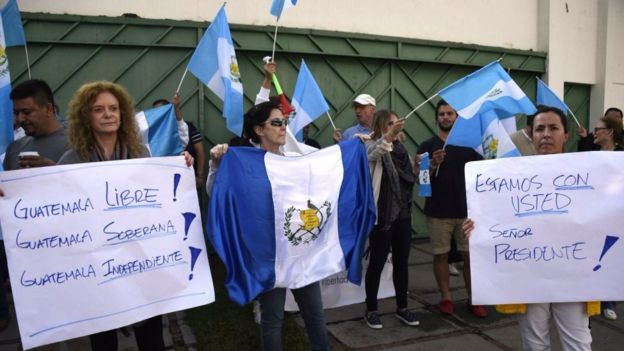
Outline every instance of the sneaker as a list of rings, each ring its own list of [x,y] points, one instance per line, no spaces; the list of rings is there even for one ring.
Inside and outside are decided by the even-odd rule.
[[[452,315],[454,311],[454,307],[452,301],[450,300],[442,300],[439,305],[439,309],[442,314],[451,315]]]
[[[450,264],[449,265],[449,274],[453,276],[459,276],[459,272],[458,269],[454,266],[456,265],[452,263]]]
[[[469,309],[471,313],[475,316],[480,318],[484,318],[488,316],[487,310],[481,305],[473,305],[469,303],[468,306]]]
[[[615,311],[612,309],[606,308],[603,310],[603,314],[606,319],[611,320],[615,320],[617,319],[617,315]]]
[[[374,311],[370,311],[372,312],[366,312],[366,313],[364,318],[368,326],[373,329],[379,329],[383,328],[379,315]]]
[[[395,314],[395,315],[400,321],[409,326],[418,326],[420,323],[416,314],[416,313],[410,311],[406,309],[401,309],[403,310],[398,310]]]

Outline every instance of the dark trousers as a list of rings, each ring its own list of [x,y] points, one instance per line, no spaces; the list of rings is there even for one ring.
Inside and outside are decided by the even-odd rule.
[[[140,351],[164,351],[164,345],[162,321],[162,316],[159,315],[146,320],[138,326],[133,327],[134,332],[137,345]],[[117,329],[107,331],[89,335],[92,351],[116,351],[118,348]]]
[[[308,339],[310,343],[310,349],[315,351],[330,350],[327,334],[326,325],[322,303],[322,299],[319,281],[298,289],[292,289],[291,291],[297,303],[306,328]],[[286,295],[286,288],[275,288],[257,296],[261,307],[261,334],[262,350],[269,351],[282,351],[282,328],[284,317],[284,306]]]
[[[373,311],[377,310],[377,296],[379,288],[381,274],[391,248],[392,250],[393,278],[397,307],[399,309],[407,308],[408,272],[408,262],[411,240],[411,218],[405,219],[397,219],[393,224],[388,231],[381,231],[379,227],[375,226],[369,238],[370,256],[369,264],[365,279],[366,302],[368,311]]]
[[[8,321],[10,319],[9,310],[6,294],[6,290],[4,287],[5,277],[8,277],[8,273],[7,275],[8,270],[5,249],[3,240],[0,240],[0,320]]]

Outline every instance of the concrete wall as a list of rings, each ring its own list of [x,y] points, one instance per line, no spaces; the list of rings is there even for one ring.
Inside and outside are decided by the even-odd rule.
[[[548,72],[545,79],[554,91],[562,95],[565,81],[592,85],[591,111],[593,124],[607,106],[624,107],[624,20],[624,0],[388,0],[299,0],[298,5],[285,11],[279,26],[316,29],[455,42],[548,52]],[[91,15],[118,16],[124,13],[133,13],[144,18],[207,21],[212,19],[223,2],[212,0],[37,0],[18,0],[21,11]],[[275,18],[269,14],[270,0],[230,0],[226,8],[230,23],[257,25],[275,25]]]
[[[469,1],[455,0],[390,0],[386,1],[372,0],[299,0],[296,6],[287,10],[279,22],[281,26],[339,31],[467,43],[521,49],[537,49],[537,0],[473,0]],[[55,0],[18,0],[21,11],[113,16],[119,16],[124,13],[133,13],[144,18],[208,21],[212,20],[223,1],[210,0]],[[260,25],[275,25],[275,18],[268,13],[272,0],[230,0],[226,6],[229,23]],[[512,25],[508,14],[513,14]]]

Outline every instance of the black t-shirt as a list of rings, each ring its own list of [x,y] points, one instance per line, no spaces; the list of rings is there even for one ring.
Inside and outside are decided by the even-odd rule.
[[[306,145],[314,147],[318,149],[321,149],[321,147],[319,143],[316,140],[312,139],[307,139],[303,141]]]
[[[193,144],[195,144],[203,141],[203,137],[195,126],[190,122],[186,122],[188,127],[189,137],[189,141],[185,150],[185,151],[189,152],[194,159],[194,168],[197,176],[197,154]]]
[[[445,147],[446,153],[444,160],[440,166],[437,175],[435,170],[430,173],[430,178],[432,189],[432,196],[426,198],[424,211],[426,216],[437,218],[465,218],[467,214],[466,196],[464,167],[467,162],[481,160],[483,157],[471,148],[448,145]],[[421,143],[418,149],[418,155],[428,151],[430,158],[434,151],[444,148],[444,141],[437,135]]]

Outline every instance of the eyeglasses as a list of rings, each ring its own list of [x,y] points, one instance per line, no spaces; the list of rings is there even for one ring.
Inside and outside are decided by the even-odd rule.
[[[267,122],[271,125],[277,127],[287,126],[289,122],[289,120],[288,119],[276,118],[269,121]],[[265,123],[267,123],[266,121]]]
[[[594,133],[596,133],[600,130],[606,130],[611,128],[601,127],[595,127],[594,129]]]

